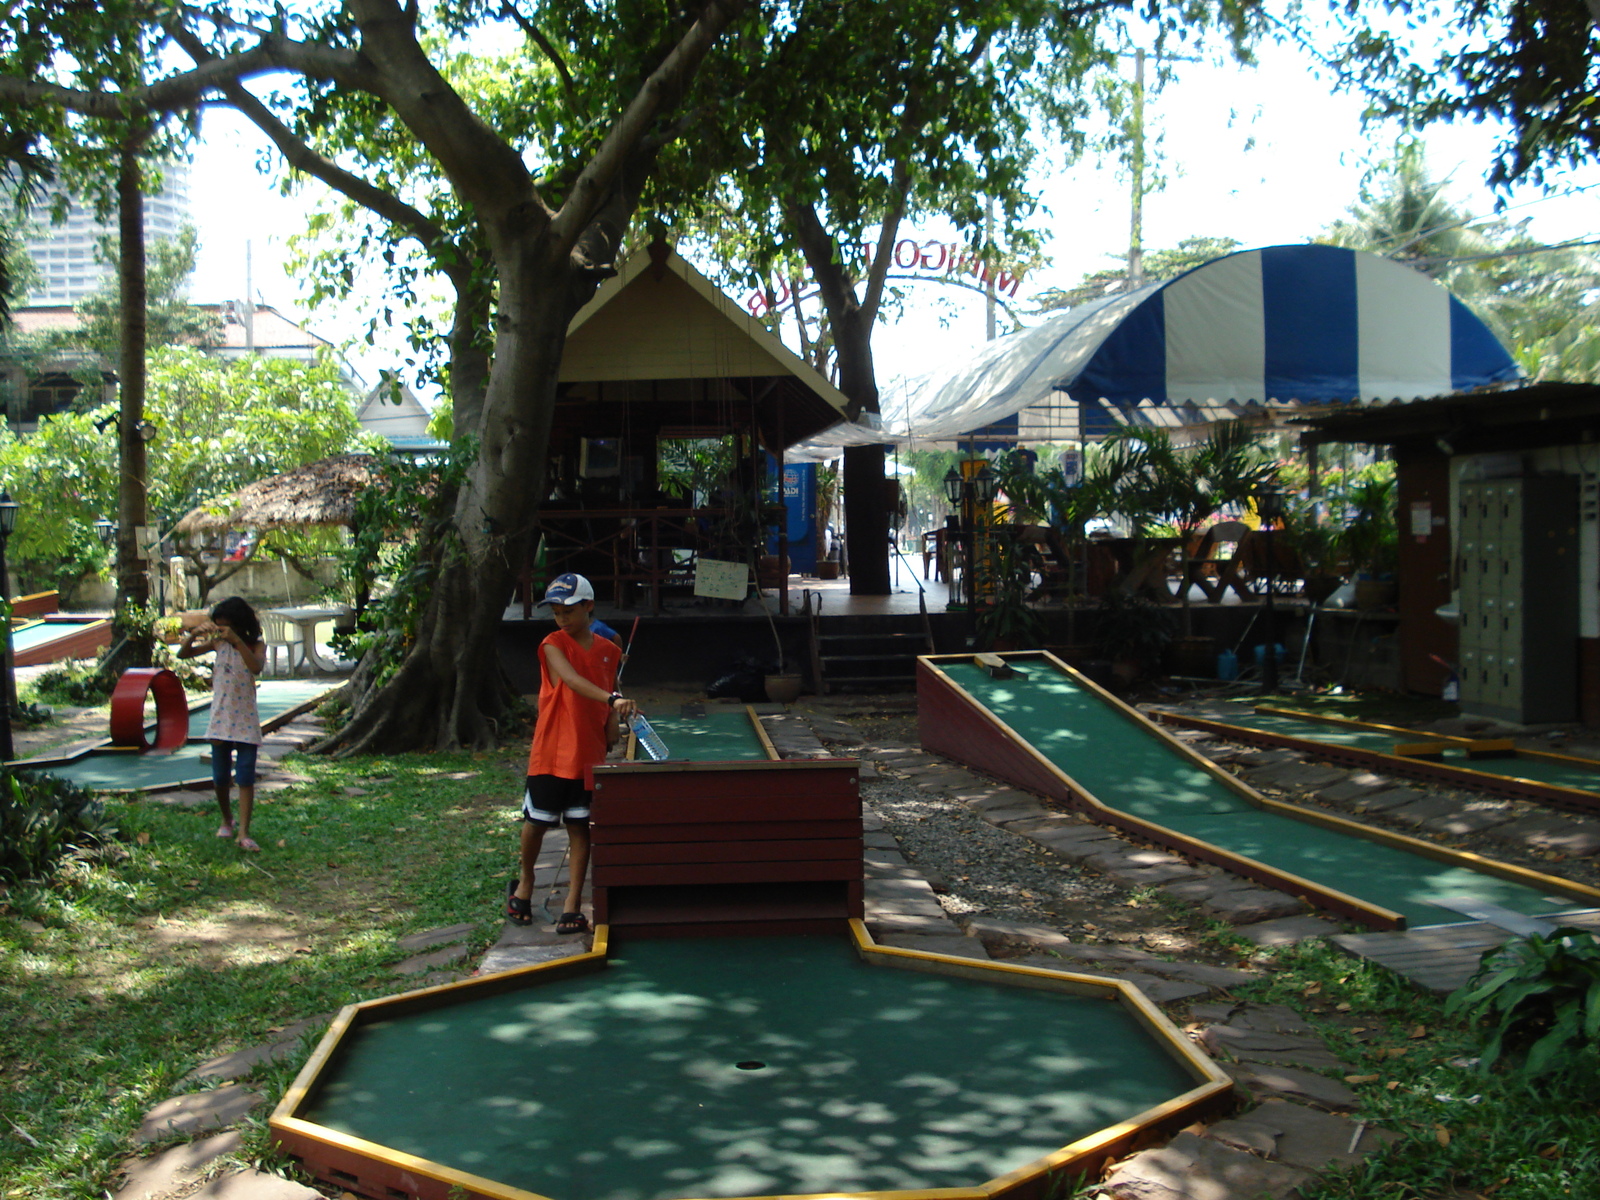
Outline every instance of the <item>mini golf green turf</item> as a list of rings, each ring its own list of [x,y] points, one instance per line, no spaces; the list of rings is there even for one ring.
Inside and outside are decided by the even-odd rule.
[[[1299,720],[1277,714],[1248,713],[1216,719],[1227,724],[1337,746],[1344,746],[1391,755],[1398,741],[1428,742],[1431,736],[1423,731],[1390,732],[1337,726],[1311,720]],[[1488,775],[1523,779],[1547,785],[1600,793],[1600,762],[1591,766],[1575,763],[1569,764],[1528,756],[1469,758],[1464,746],[1446,746],[1439,760],[1444,764]]]
[[[1193,1078],[1119,1003],[864,964],[844,939],[775,937],[649,941],[614,947],[608,969],[363,1025],[350,1032],[299,1117],[322,1126],[556,1200],[626,1200],[973,1187],[1190,1090]]]
[[[671,761],[703,761],[764,760],[768,757],[748,714],[741,708],[735,711],[709,712],[700,717],[676,716],[649,717],[651,725],[667,747]]]
[[[204,741],[209,722],[209,697],[190,709],[189,742],[170,754],[160,754],[92,749],[72,759],[30,768],[59,777],[91,790],[108,791],[154,790],[175,787],[186,782],[210,780],[209,744]],[[258,683],[257,700],[258,712],[264,726],[330,689],[327,681],[268,680]]]
[[[99,622],[100,618],[81,621],[40,621],[21,626],[12,631],[12,647],[14,655],[34,649],[52,641],[78,633]]]
[[[1403,914],[1411,926],[1459,923],[1467,918],[1433,902],[1455,896],[1491,903],[1533,916],[1583,907],[1571,898],[1547,895],[1521,884],[1257,808],[1176,752],[1167,741],[1043,662],[1027,667],[1027,679],[997,680],[970,663],[943,664],[948,676],[1096,798],[1109,807]]]

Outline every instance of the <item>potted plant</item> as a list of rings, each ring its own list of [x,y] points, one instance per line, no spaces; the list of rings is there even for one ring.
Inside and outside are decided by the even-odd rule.
[[[1028,563],[1018,547],[1014,529],[1008,526],[994,527],[988,542],[980,584],[981,593],[976,622],[976,634],[986,648],[999,651],[1023,649],[1039,645],[1043,631],[1041,617],[1029,606],[1028,598],[1032,590],[1032,574]]]
[[[1366,609],[1380,607],[1395,600],[1399,540],[1396,510],[1396,482],[1393,462],[1386,462],[1364,467],[1343,489],[1336,500],[1345,524],[1335,540],[1356,582],[1356,607]]]
[[[1126,684],[1154,673],[1176,633],[1176,624],[1169,610],[1145,597],[1118,591],[1107,591],[1096,613],[1095,642],[1098,654],[1111,662],[1114,675]]]

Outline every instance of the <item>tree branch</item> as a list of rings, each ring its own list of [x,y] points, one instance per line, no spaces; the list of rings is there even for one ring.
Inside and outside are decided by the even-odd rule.
[[[279,149],[290,167],[320,180],[397,227],[405,230],[426,247],[448,239],[445,231],[422,212],[317,153],[273,114],[269,108],[237,81],[222,85],[221,90],[229,104],[258,126]],[[199,63],[207,61],[209,53],[196,37],[187,30],[172,30],[173,39]],[[452,267],[439,264],[439,270],[450,276]]]
[[[570,110],[576,112],[578,108],[572,77],[563,57],[532,20],[523,16],[511,0],[506,0],[502,7],[502,13],[520,27],[530,40],[534,42],[545,55],[560,77]]]
[[[658,115],[675,107],[690,78],[723,30],[749,6],[750,0],[709,0],[703,12],[661,64],[651,73],[621,116],[614,122],[597,152],[580,174],[551,224],[554,248],[559,253],[569,253],[581,233],[601,207],[619,175],[644,139],[649,126]]]

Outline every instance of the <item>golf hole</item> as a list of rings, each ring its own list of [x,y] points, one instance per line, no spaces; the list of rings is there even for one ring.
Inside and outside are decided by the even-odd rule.
[[[734,1064],[738,1070],[751,1071],[765,1069],[767,1063],[757,1060],[743,1060]]]

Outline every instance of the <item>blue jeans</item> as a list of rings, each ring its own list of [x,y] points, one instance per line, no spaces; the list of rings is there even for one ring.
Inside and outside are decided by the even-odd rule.
[[[218,740],[212,742],[212,774],[214,787],[219,791],[227,789],[230,764],[232,760],[234,780],[241,787],[253,786],[255,781],[258,746],[254,744]]]

